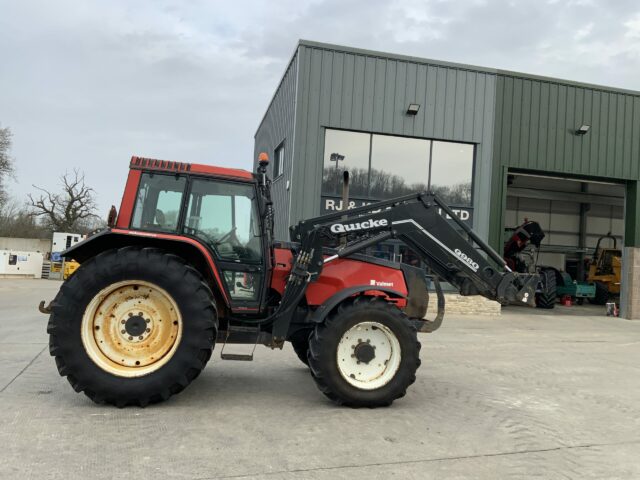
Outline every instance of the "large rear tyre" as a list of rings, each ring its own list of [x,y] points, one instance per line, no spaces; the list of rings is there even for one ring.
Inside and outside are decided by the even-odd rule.
[[[358,297],[342,304],[321,324],[317,326],[309,339],[309,365],[314,379],[321,392],[338,404],[353,407],[371,407],[389,406],[395,400],[404,396],[408,387],[415,382],[417,369],[420,365],[419,351],[421,346],[417,338],[417,332],[404,313],[389,303],[374,297]]]
[[[65,376],[77,392],[83,392],[94,401],[118,406],[137,405],[141,406],[165,400],[187,387],[202,371],[211,355],[217,330],[217,313],[212,293],[200,274],[180,258],[157,249],[127,247],[104,252],[83,264],[69,280],[64,283],[53,302],[47,330],[50,336],[49,346],[61,376]]]
[[[541,282],[541,292],[536,295],[536,304],[537,308],[547,309],[551,309],[555,307],[557,296],[556,272],[552,269],[540,270]]]

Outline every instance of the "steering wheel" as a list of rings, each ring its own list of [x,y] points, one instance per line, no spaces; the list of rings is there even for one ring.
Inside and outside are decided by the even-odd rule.
[[[185,229],[190,230],[195,236],[199,236],[205,239],[209,244],[214,245],[216,244],[216,240],[210,236],[210,235],[203,231],[192,227],[185,226]]]
[[[238,228],[234,227],[232,229],[217,240],[214,244],[217,246],[224,243],[228,243],[232,245],[233,246],[239,246],[241,245],[235,234],[235,233],[237,229]]]
[[[164,226],[166,223],[166,219],[164,214],[162,210],[158,209],[156,209],[155,216],[156,223],[161,226]]]

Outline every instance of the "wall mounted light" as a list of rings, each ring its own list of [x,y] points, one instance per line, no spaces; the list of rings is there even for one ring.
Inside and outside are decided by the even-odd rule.
[[[575,132],[575,134],[580,136],[584,135],[589,131],[590,127],[590,125],[582,124]]]
[[[406,111],[407,115],[414,115],[414,116],[418,113],[420,106],[419,104],[410,103]]]

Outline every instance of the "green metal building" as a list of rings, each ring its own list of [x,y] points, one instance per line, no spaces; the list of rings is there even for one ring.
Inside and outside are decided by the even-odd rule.
[[[255,153],[266,150],[271,156],[277,237],[288,240],[288,226],[301,219],[342,208],[338,184],[343,170],[351,172],[350,207],[424,188],[431,188],[447,199],[458,214],[500,251],[508,229],[528,218],[538,220],[547,234],[542,251],[549,261],[577,278],[584,275],[584,264],[600,236],[610,232],[624,243],[622,310],[628,318],[640,318],[640,267],[633,267],[640,240],[640,92],[631,91],[500,70],[371,51],[300,40],[255,135]],[[411,254],[397,245],[381,246],[387,256],[407,261]]]

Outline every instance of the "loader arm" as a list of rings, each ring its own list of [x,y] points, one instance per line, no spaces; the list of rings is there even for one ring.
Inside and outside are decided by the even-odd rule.
[[[516,273],[511,271],[501,256],[487,244],[454,214],[444,202],[433,193],[420,193],[372,204],[348,211],[318,217],[303,221],[291,229],[292,238],[301,242],[303,252],[307,248],[318,250],[318,241],[334,243],[346,235],[347,242],[336,254],[322,260],[323,265],[337,258],[343,258],[386,239],[394,238],[402,241],[414,250],[435,275],[455,286],[462,295],[481,295],[504,304],[512,302],[519,302],[535,306],[534,292],[538,279],[537,275]],[[322,266],[315,264],[311,272],[312,276],[320,273]],[[443,215],[448,215],[464,233],[459,232]]]
[[[448,282],[456,287],[462,295],[480,295],[503,304],[514,302],[535,306],[535,292],[539,279],[538,274],[525,274],[512,272],[501,256],[479,237],[451,211],[447,205],[433,193],[419,193],[372,204],[343,212],[321,216],[303,221],[291,228],[291,238],[300,243],[279,307],[272,315],[259,323],[273,323],[273,345],[281,345],[285,338],[294,312],[305,293],[308,284],[316,280],[321,273],[324,265],[337,259],[347,257],[379,242],[392,238],[401,240],[416,252],[436,277]],[[343,244],[334,255],[328,256],[323,255],[323,247]],[[468,241],[443,215],[447,215],[470,237]],[[441,320],[443,312],[439,311],[436,325]],[[439,295],[439,310],[442,309],[441,291]]]

